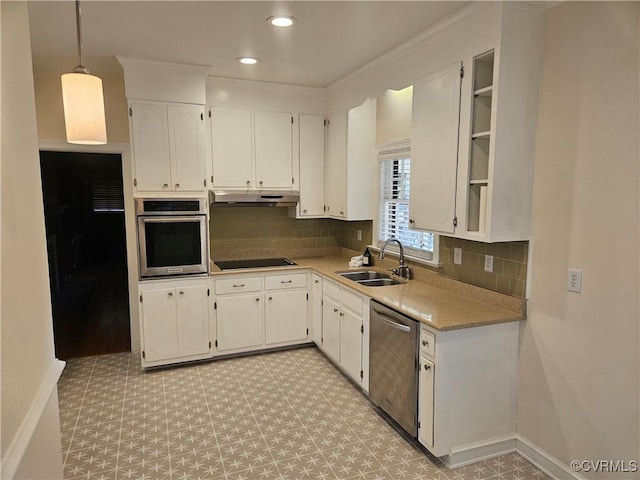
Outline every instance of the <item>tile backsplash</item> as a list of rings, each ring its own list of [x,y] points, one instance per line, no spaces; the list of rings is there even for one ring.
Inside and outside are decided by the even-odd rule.
[[[298,220],[288,217],[288,208],[274,207],[217,206],[211,208],[210,231],[210,242],[211,256],[213,260],[279,257],[301,257],[338,254],[340,246],[333,231],[333,219],[310,219]]]
[[[372,242],[372,221],[358,221],[350,222],[331,219],[296,219],[289,217],[287,208],[260,207],[217,206],[211,209],[211,255],[213,260],[277,257],[306,257],[338,254],[344,248],[361,253]],[[528,242],[508,242],[488,244],[440,236],[440,268],[429,267],[421,264],[413,264],[414,269],[423,269],[435,272],[451,278],[492,290],[521,297],[525,297],[528,250]],[[463,258],[461,266],[453,263],[454,247],[463,248]],[[493,256],[493,272],[484,272],[484,258],[487,254]],[[384,267],[398,261],[392,257],[387,257]]]

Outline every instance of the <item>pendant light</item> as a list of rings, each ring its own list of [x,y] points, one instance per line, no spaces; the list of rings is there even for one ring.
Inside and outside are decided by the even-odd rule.
[[[107,144],[106,127],[102,80],[98,77],[89,74],[89,70],[82,63],[81,15],[79,1],[75,0],[79,64],[74,68],[73,73],[65,73],[61,77],[63,102],[67,142],[75,144],[92,145]]]

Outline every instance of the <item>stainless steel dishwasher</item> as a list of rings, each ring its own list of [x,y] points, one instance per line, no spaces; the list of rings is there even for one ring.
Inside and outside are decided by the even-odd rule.
[[[370,314],[370,380],[369,393],[372,400],[414,438],[417,436],[418,372],[418,356],[420,328],[417,322],[375,301],[371,301]]]

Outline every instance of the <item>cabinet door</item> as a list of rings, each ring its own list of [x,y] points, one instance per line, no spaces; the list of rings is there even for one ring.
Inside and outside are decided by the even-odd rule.
[[[260,346],[263,342],[263,308],[260,294],[227,297],[217,297],[217,324],[218,350],[220,351]]]
[[[345,371],[359,384],[362,380],[360,374],[362,367],[362,317],[356,315],[344,309],[340,312],[340,364]]]
[[[421,443],[428,447],[433,447],[434,422],[434,373],[434,364],[423,356],[421,360],[419,378],[419,400],[418,411],[419,423],[418,438]]]
[[[454,233],[459,118],[460,108],[460,74],[462,63],[458,62],[431,75],[422,78],[416,81],[413,88],[413,104],[411,162],[411,179],[409,212],[411,228],[446,233]]]
[[[311,314],[312,316],[312,339],[315,344],[322,347],[322,308],[323,285],[322,278],[318,275],[314,274],[312,277],[312,310]]]
[[[131,104],[131,130],[135,171],[135,183],[138,191],[169,191],[171,187],[171,168],[167,109],[166,105],[148,104]]]
[[[182,106],[168,106],[169,139],[171,154],[172,188],[177,191],[203,191],[205,187],[205,154],[204,131],[204,107],[195,105],[186,105]]]
[[[271,292],[265,295],[266,304],[265,311],[265,340],[266,344],[273,344],[300,340],[304,340],[307,336],[307,292],[304,290],[293,290],[295,291]]]
[[[324,216],[325,194],[324,190],[325,186],[325,134],[324,117],[320,115],[314,115],[300,114],[299,119],[300,149],[300,204],[299,212],[301,217],[312,216]]]
[[[141,313],[144,341],[143,349],[145,358],[147,362],[176,358],[178,354],[177,342],[176,297],[174,288],[149,291],[142,293]]]
[[[345,216],[346,208],[346,161],[347,139],[347,114],[346,109],[332,114],[329,118],[328,146],[325,178],[329,180],[325,183],[325,202],[328,209],[326,213],[331,217],[342,218]]]
[[[181,287],[176,289],[177,295],[177,347],[179,356],[187,356],[205,354],[209,352],[209,329],[207,285],[199,285],[190,287]]]
[[[255,167],[255,187],[259,189],[280,188],[291,189],[293,184],[292,135],[292,113],[272,112],[254,112]]]
[[[253,188],[253,131],[250,110],[221,107],[212,107],[211,112],[211,118],[213,187],[248,188]]]
[[[325,353],[336,362],[340,363],[340,304],[333,300],[332,298],[325,295],[323,299],[322,316],[322,348]]]

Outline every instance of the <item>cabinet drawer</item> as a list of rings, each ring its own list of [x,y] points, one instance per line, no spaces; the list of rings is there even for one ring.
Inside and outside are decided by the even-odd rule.
[[[425,328],[421,328],[420,348],[421,354],[434,358],[435,352],[435,335]]]
[[[282,289],[301,288],[306,288],[307,284],[307,275],[302,273],[298,274],[271,275],[265,277],[265,289],[268,290]]]
[[[343,289],[342,294],[342,305],[358,315],[362,315],[363,311],[363,300],[360,295],[345,289]]]
[[[238,278],[220,279],[215,281],[215,290],[216,294],[225,294],[247,292],[260,291],[262,287],[261,277],[245,277],[243,278]]]
[[[340,290],[340,286],[330,281],[325,280],[323,283],[323,294],[333,298],[338,301],[342,300],[341,299]]]

